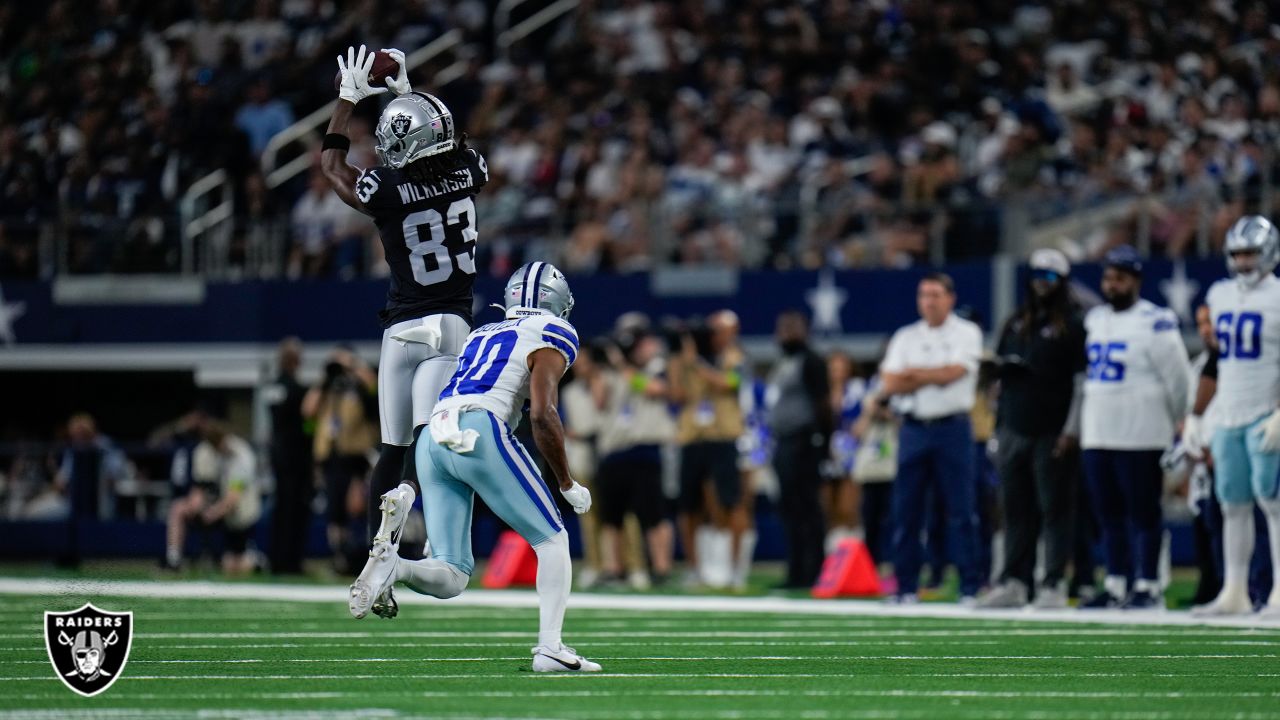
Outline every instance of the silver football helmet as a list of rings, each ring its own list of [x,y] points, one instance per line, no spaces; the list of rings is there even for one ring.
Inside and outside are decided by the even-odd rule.
[[[535,314],[539,309],[561,318],[567,318],[574,307],[574,299],[564,275],[551,264],[535,260],[517,269],[508,282],[504,291],[504,305],[508,319],[528,314]]]
[[[1280,233],[1272,223],[1264,217],[1256,215],[1244,216],[1232,226],[1225,236],[1224,245],[1227,266],[1230,273],[1246,286],[1252,286],[1274,271],[1280,260]],[[1253,262],[1243,263],[1237,254],[1255,254]]]
[[[381,163],[398,170],[419,159],[451,151],[457,147],[454,119],[450,111],[440,100],[429,94],[415,91],[398,97],[390,102],[383,111],[375,129],[377,140],[375,148]]]

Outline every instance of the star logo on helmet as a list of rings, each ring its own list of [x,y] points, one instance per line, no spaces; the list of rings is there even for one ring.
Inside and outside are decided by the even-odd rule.
[[[403,139],[409,131],[412,121],[409,115],[402,113],[398,113],[392,117],[389,124],[393,135],[398,139]]]

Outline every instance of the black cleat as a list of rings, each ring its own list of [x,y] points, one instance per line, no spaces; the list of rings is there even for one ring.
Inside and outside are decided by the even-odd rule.
[[[390,619],[395,618],[398,614],[398,604],[394,597],[392,588],[388,588],[385,594],[378,597],[374,602],[371,608],[373,614],[385,619]]]

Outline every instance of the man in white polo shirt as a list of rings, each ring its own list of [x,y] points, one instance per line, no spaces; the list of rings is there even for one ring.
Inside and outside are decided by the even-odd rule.
[[[947,544],[960,575],[961,602],[971,602],[984,580],[978,561],[973,438],[968,416],[975,402],[977,375],[982,349],[982,331],[977,325],[952,314],[956,297],[952,278],[939,272],[926,275],[918,285],[917,302],[921,320],[898,330],[891,339],[881,369],[884,394],[897,396],[906,416],[900,432],[898,467],[893,494],[894,518],[894,564],[898,585],[897,602],[916,602],[923,549],[920,539],[930,489],[940,494],[946,516]]]

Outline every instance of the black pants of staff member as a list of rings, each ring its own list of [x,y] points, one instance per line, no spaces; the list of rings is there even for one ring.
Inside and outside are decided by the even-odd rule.
[[[297,458],[276,458],[272,463],[276,484],[272,520],[272,533],[270,558],[271,568],[274,573],[301,573],[309,527],[312,480],[311,462],[308,456]]]
[[[825,444],[820,434],[814,430],[779,436],[774,455],[774,468],[779,482],[780,502],[787,539],[787,572],[785,586],[797,588],[811,587],[819,576],[824,559],[825,528],[820,499],[822,480],[820,466],[826,454]]]
[[[1003,428],[998,433],[1001,498],[1005,516],[1004,568],[1001,581],[1018,580],[1031,590],[1039,540],[1043,532],[1045,547],[1045,571],[1043,582],[1044,586],[1057,586],[1064,578],[1073,550],[1077,488],[1073,457],[1054,457],[1057,434],[1025,435]]]

